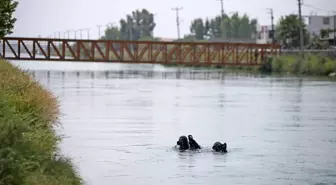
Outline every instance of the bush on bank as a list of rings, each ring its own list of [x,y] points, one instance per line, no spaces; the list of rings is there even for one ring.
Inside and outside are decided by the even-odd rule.
[[[39,83],[34,81],[30,76],[16,67],[5,61],[0,60],[0,185],[79,185],[83,183],[82,180],[76,172],[70,160],[59,155],[57,145],[61,138],[55,134],[54,129],[58,121],[59,109],[57,99],[48,91],[43,88]]]
[[[217,65],[209,66],[199,66],[171,64],[165,64],[164,67],[191,67],[195,69],[221,69],[243,71],[251,72],[256,73],[254,72],[271,73],[277,73],[298,74],[307,75],[324,76],[331,75],[336,76],[336,59],[332,59],[331,57],[319,55],[305,55],[304,61],[300,57],[298,53],[297,55],[293,55],[270,57],[266,58],[261,66],[215,66]]]
[[[302,60],[299,55],[288,55],[290,56],[285,56],[269,57],[263,64],[260,69],[263,72],[271,72],[282,73],[297,74],[308,75],[325,76],[330,75],[336,72],[336,61],[330,58],[325,56],[315,55],[306,55]]]

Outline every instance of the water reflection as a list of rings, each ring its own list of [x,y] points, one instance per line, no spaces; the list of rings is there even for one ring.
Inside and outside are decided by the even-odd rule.
[[[80,79],[86,78],[97,79],[105,78],[106,79],[111,79],[115,78],[120,79],[141,78],[146,79],[178,79],[199,80],[224,80],[226,72],[221,71],[223,72],[207,70],[203,71],[192,71],[184,72],[186,71],[181,72],[177,71],[159,71],[147,70],[149,71],[141,70],[142,71],[136,70],[123,70],[115,71],[117,70],[109,71],[68,71],[42,70],[30,70],[29,72],[35,77],[36,74],[43,75],[47,75],[48,80],[50,77],[50,75],[56,76],[64,78],[67,76],[75,76]],[[236,80],[248,77],[261,77],[262,75],[253,74],[239,73],[230,72],[230,79],[234,79]],[[224,81],[219,82],[224,83]]]
[[[76,161],[82,175],[88,183],[93,185],[126,184],[168,184],[299,184],[331,183],[335,182],[336,168],[336,131],[335,82],[311,80],[292,77],[273,77],[249,74],[227,73],[215,71],[166,71],[144,70],[58,71],[30,71],[34,76],[59,97],[64,115],[61,120],[65,128],[58,131],[67,136],[61,146],[64,153],[70,155]],[[193,134],[200,144],[206,148],[202,153],[178,153],[171,148],[180,134]],[[229,152],[226,156],[210,153],[210,148],[215,141],[228,142]]]

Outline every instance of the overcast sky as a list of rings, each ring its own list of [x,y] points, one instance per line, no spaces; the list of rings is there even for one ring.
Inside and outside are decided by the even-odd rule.
[[[177,38],[176,20],[175,13],[171,8],[176,6],[184,8],[180,11],[181,27],[181,35],[188,34],[191,20],[198,17],[214,17],[220,13],[220,1],[216,0],[170,0],[166,1],[152,0],[19,0],[19,5],[14,15],[18,19],[16,23],[13,36],[37,37],[40,34],[42,37],[53,36],[55,32],[62,32],[61,36],[63,37],[66,30],[76,30],[84,28],[91,28],[90,32],[91,38],[97,38],[98,34],[98,30],[97,25],[104,25],[104,27],[110,22],[114,22],[118,23],[120,19],[133,10],[145,8],[156,14],[155,21],[157,25],[154,31],[154,36],[169,38]],[[260,24],[270,24],[270,19],[267,13],[267,8],[273,8],[276,22],[281,15],[293,13],[297,13],[298,9],[297,4],[297,0],[224,0],[224,10],[227,12],[237,11],[242,14],[245,13],[252,17],[257,18]],[[303,6],[303,14],[308,15],[312,10],[318,14],[328,15],[328,11],[336,11],[336,0],[303,0],[304,4],[316,7],[317,8],[311,8]],[[83,32],[83,36],[87,37],[87,32]],[[73,32],[71,37],[75,37]]]

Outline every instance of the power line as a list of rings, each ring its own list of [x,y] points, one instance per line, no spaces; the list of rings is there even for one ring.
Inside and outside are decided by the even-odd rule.
[[[176,8],[172,8],[172,10],[176,11],[176,19],[177,29],[178,39],[180,39],[180,22],[179,15],[179,11],[183,9],[183,7],[174,7]]]
[[[273,9],[271,8],[267,10],[269,10],[268,14],[269,13],[271,16],[271,26],[272,28],[271,27],[272,31],[272,42],[274,45],[275,41],[275,37],[274,22]]]
[[[322,11],[330,13],[328,12],[331,12],[325,9],[320,8],[312,5],[307,4],[303,4],[303,2],[301,5],[306,7],[311,8]]]
[[[221,2],[221,14],[223,18],[224,16],[224,2],[223,1],[225,0],[216,0]]]

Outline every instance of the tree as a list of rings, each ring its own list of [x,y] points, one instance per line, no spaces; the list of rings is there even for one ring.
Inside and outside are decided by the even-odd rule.
[[[153,37],[153,31],[156,25],[154,21],[154,14],[150,13],[148,10],[144,9],[140,10],[142,11],[137,10],[132,12],[132,14],[126,16],[126,20],[121,18],[120,23],[120,38],[124,40],[137,40],[141,38],[142,37]]]
[[[161,38],[157,38],[149,36],[143,36],[139,38],[138,41],[159,41],[160,39]]]
[[[255,39],[257,35],[257,26],[258,24],[257,19],[251,19],[250,22],[250,34],[252,35],[250,35],[252,39]]]
[[[232,31],[231,25],[231,21],[228,17],[227,19],[222,20],[220,28],[221,28],[222,32],[222,38],[227,39],[231,38],[232,36],[231,29]]]
[[[16,18],[13,17],[13,13],[14,13],[18,4],[18,2],[11,0],[1,0],[0,3],[0,38],[1,38],[9,34],[11,34],[14,27],[15,21],[16,23]]]
[[[223,31],[220,28],[221,22],[223,18],[222,16],[216,16],[215,18],[210,21],[210,37],[213,38],[220,38],[222,35],[221,31]]]
[[[205,32],[205,26],[202,19],[201,18],[197,18],[199,19],[196,19],[191,23],[190,30],[193,35],[195,35],[195,38],[199,40],[203,40],[206,33]]]
[[[304,34],[304,43],[308,45],[309,39],[309,35],[305,24],[302,20],[301,21],[297,15],[292,14],[284,17],[282,16],[275,29],[275,35],[277,40],[280,41],[289,47],[299,48],[300,44],[300,25],[302,26]]]
[[[250,24],[249,17],[245,14],[246,15],[242,15],[244,16],[240,18],[238,32],[238,36],[241,38],[250,38],[251,34]]]
[[[256,33],[257,21],[256,19],[250,19],[245,13],[242,17],[238,13],[234,13],[230,18],[227,14],[217,16],[213,19],[203,21],[200,17],[192,21],[190,28],[191,33],[194,34],[197,39],[207,38],[214,40],[219,39],[233,39],[231,38],[238,39],[251,39],[256,37]],[[203,33],[203,35],[200,34]]]
[[[233,38],[239,38],[239,34],[238,33],[240,25],[240,18],[238,13],[237,12],[233,14],[230,19],[232,35]]]
[[[193,41],[197,41],[197,40],[195,36],[196,35],[187,34],[189,35],[184,35],[183,39],[182,40],[182,41],[189,42]]]
[[[118,27],[112,26],[113,27],[108,27],[105,31],[104,37],[103,35],[101,39],[104,40],[119,40],[120,38],[120,31]]]
[[[210,28],[210,23],[209,19],[206,19],[205,24],[204,36],[209,37],[210,37],[210,32],[211,26]]]

